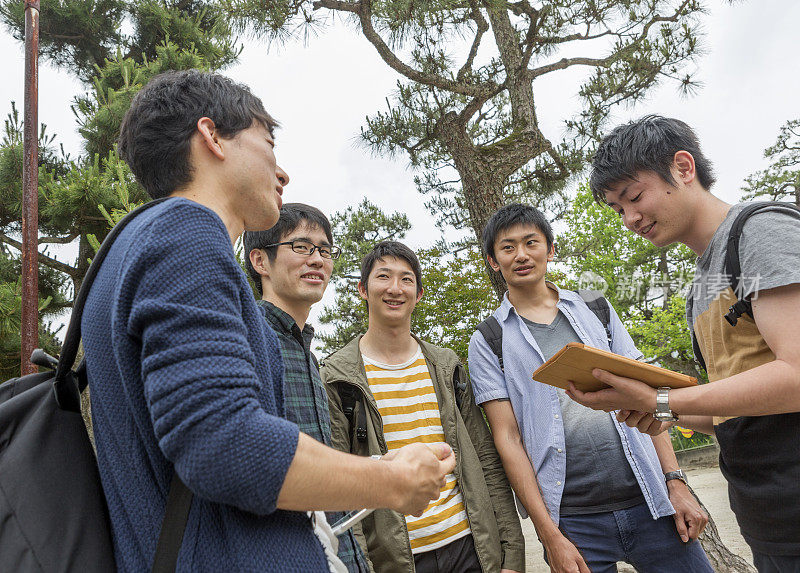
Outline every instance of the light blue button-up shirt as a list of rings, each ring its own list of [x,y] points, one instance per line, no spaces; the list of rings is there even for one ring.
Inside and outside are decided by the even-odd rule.
[[[566,459],[563,421],[557,392],[554,387],[533,381],[531,375],[545,361],[539,347],[527,326],[516,312],[506,293],[501,306],[493,313],[503,331],[502,347],[505,371],[501,370],[498,359],[480,332],[476,331],[471,338],[469,349],[469,371],[476,402],[480,404],[497,399],[509,399],[516,417],[527,454],[534,467],[543,497],[553,521],[557,525],[566,472]],[[659,461],[650,437],[614,419],[624,452],[654,519],[674,514]],[[558,308],[566,317],[584,344],[609,351],[607,335],[602,323],[577,293],[550,285],[559,295]],[[612,306],[611,318],[612,352],[639,360],[642,356]]]

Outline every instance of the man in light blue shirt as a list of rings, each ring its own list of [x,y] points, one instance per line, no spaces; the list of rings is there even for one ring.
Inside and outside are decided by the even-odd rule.
[[[514,203],[499,210],[488,222],[482,239],[490,266],[501,273],[509,287],[502,304],[493,315],[502,329],[502,364],[480,331],[473,334],[469,349],[469,365],[476,402],[484,407],[503,466],[521,505],[532,518],[552,571],[614,572],[618,561],[627,561],[642,572],[712,572],[706,556],[696,539],[709,519],[685,485],[667,433],[654,438],[616,421],[612,414],[590,410],[571,400],[562,390],[530,380],[532,372],[568,342],[579,342],[636,359],[643,357],[611,307],[609,331],[579,295],[544,281],[548,263],[554,257],[553,232],[546,218],[533,207]]]

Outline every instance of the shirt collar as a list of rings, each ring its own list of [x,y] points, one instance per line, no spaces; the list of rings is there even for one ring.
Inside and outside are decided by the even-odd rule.
[[[293,333],[295,329],[300,330],[293,317],[269,301],[261,299],[257,303],[265,312],[265,316],[274,329],[289,333]],[[302,331],[303,338],[313,338],[315,330],[310,324],[306,323]]]
[[[546,281],[546,284],[557,292],[559,299],[559,306],[564,302],[573,303],[577,301],[582,300],[579,294],[570,290],[562,289],[550,281]],[[497,317],[498,321],[503,322],[507,320],[512,311],[516,312],[513,305],[509,299],[509,293],[508,290],[504,293],[501,305],[497,311]]]

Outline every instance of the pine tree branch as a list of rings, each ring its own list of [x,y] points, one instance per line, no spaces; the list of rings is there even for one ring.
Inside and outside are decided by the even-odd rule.
[[[335,11],[351,13],[358,16],[362,27],[363,34],[374,47],[384,62],[397,72],[411,80],[425,85],[467,96],[480,96],[493,90],[496,86],[492,81],[478,87],[420,71],[410,66],[397,57],[377,32],[372,23],[372,11],[371,0],[361,0],[357,2],[353,2],[338,0],[316,0],[313,4],[314,9],[324,8]]]
[[[62,272],[74,279],[77,273],[77,269],[69,265],[59,261],[41,253],[38,253],[38,262],[58,271]],[[23,244],[0,232],[0,241],[9,245],[21,251],[23,250]]]
[[[531,81],[540,76],[550,72],[564,69],[576,65],[585,65],[595,67],[606,67],[615,60],[620,58],[623,54],[618,52],[604,58],[590,58],[584,57],[568,58],[564,58],[559,61],[532,69],[528,70],[528,74]],[[635,39],[631,42],[631,46],[637,45],[641,42],[646,39],[650,29],[654,24],[665,22],[677,22],[679,17],[683,15],[691,0],[686,0],[669,16],[660,16],[656,15],[644,24],[642,30]]]
[[[40,237],[39,240],[40,243],[56,244],[68,244],[72,242],[81,235],[79,233],[74,233],[64,237]]]
[[[489,25],[485,18],[481,14],[480,9],[477,5],[474,0],[470,2],[472,9],[471,19],[476,23],[476,33],[467,58],[465,62],[456,75],[457,79],[462,80],[466,73],[471,70],[473,64],[479,48],[481,40],[485,32],[489,30]]]

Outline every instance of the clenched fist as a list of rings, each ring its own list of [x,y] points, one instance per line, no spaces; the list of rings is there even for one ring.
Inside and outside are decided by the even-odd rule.
[[[440,489],[445,485],[445,477],[455,469],[455,456],[450,446],[445,443],[436,443],[432,444],[414,443],[405,446],[390,455],[383,458],[392,468],[395,493],[390,508],[402,513],[417,516],[421,515],[431,500],[439,499]]]

